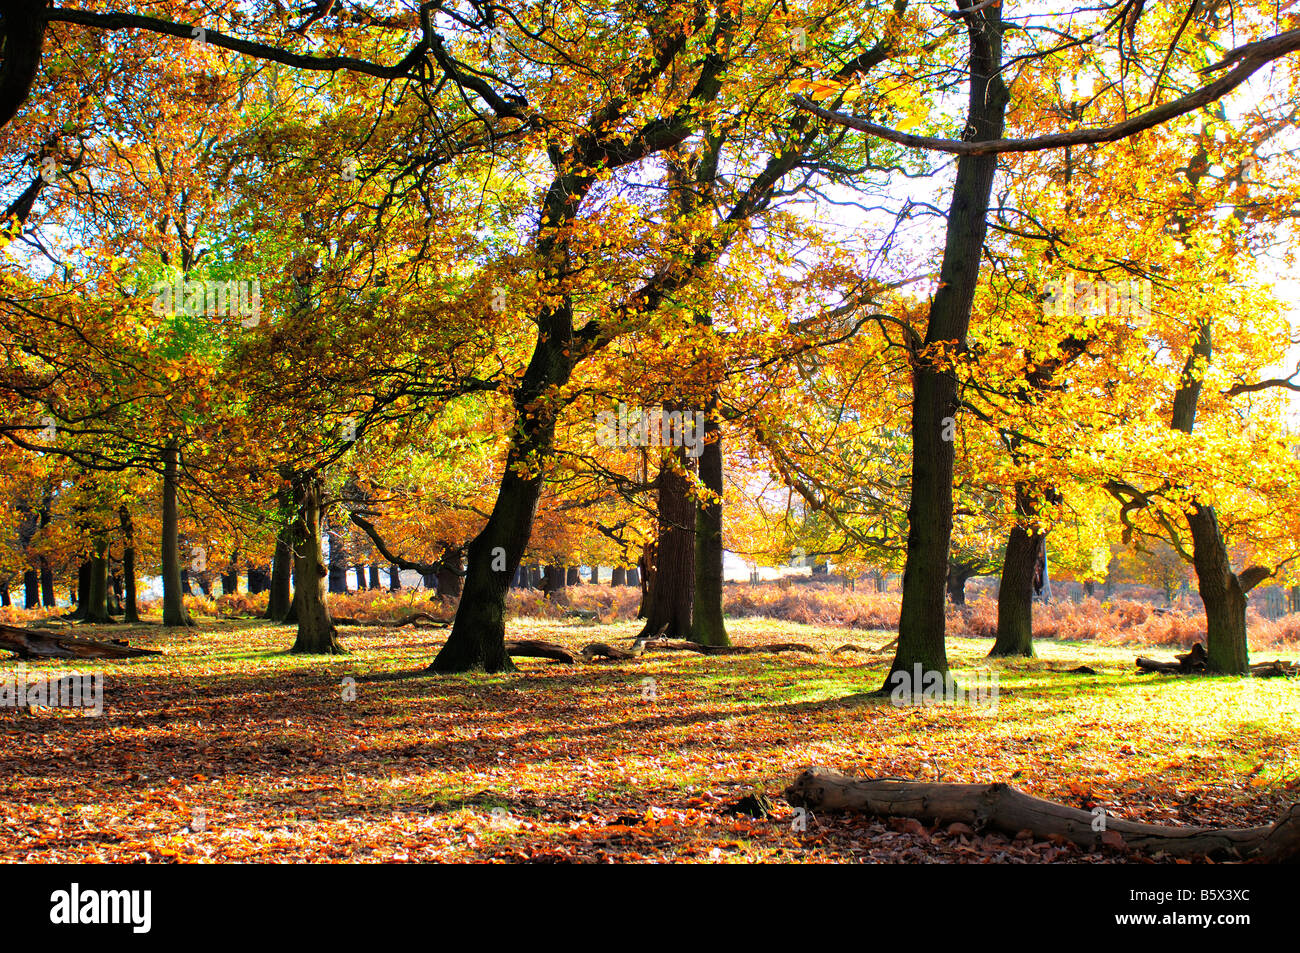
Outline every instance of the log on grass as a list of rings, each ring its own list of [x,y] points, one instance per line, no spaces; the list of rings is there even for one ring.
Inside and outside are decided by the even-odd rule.
[[[722,646],[717,648],[721,649],[721,654],[743,654],[778,653],[793,652],[809,654],[820,654],[820,650],[815,647],[801,643],[772,643],[763,645],[749,646]]]
[[[334,616],[331,621],[337,626],[387,628],[401,628],[421,620],[427,620],[436,628],[449,626],[451,622],[436,617],[426,612],[415,612],[391,622],[371,621],[343,616]]]
[[[160,650],[145,649],[131,646],[123,640],[105,641],[86,639],[0,624],[0,649],[11,651],[21,658],[54,658],[111,659],[163,654]]]
[[[602,642],[593,642],[583,647],[581,654],[588,661],[592,661],[597,658],[604,658],[616,660],[630,660],[640,657],[644,651],[644,642],[634,643],[633,648],[629,650],[614,647]]]
[[[708,654],[708,647],[688,640],[674,640],[662,638],[652,638],[640,642],[645,651],[685,651],[700,654]]]
[[[1220,855],[1266,862],[1300,862],[1300,804],[1294,804],[1273,824],[1251,828],[1177,827],[1147,824],[1107,816],[1104,831],[1093,830],[1093,814],[1025,793],[1005,783],[935,783],[854,778],[828,769],[814,766],[803,772],[784,793],[788,803],[815,811],[858,811],[878,816],[907,817],[944,823],[961,822],[976,830],[986,827],[1014,836],[1028,829],[1037,839],[1063,838],[1089,850],[1107,845],[1183,858]]]
[[[567,664],[577,664],[580,658],[561,645],[540,640],[518,640],[507,642],[505,648],[509,656],[545,658]]]
[[[1293,677],[1300,673],[1300,664],[1284,660],[1273,660],[1275,661],[1255,663],[1250,666],[1252,675],[1256,677]]]
[[[735,655],[769,653],[798,652],[813,654],[819,654],[819,649],[803,643],[775,643],[763,645],[747,646],[728,645],[724,646],[704,645],[687,640],[652,639],[644,642],[646,650],[665,651],[684,651],[708,655]]]
[[[1208,671],[1208,656],[1201,642],[1196,642],[1189,653],[1174,656],[1176,661],[1171,662],[1142,657],[1136,658],[1136,665],[1141,672],[1153,672],[1171,674],[1183,674],[1204,673]],[[1251,674],[1256,677],[1289,677],[1300,673],[1300,667],[1296,663],[1283,660],[1253,663],[1250,667]]]
[[[1188,671],[1177,662],[1162,661],[1140,656],[1136,660],[1136,666],[1144,673],[1156,673],[1181,674]]]
[[[422,620],[427,620],[433,627],[444,628],[450,626],[450,620],[441,619],[427,612],[417,611],[394,621],[382,624],[386,627],[393,628],[400,628]]]
[[[1161,661],[1145,657],[1137,657],[1136,666],[1143,672],[1154,672],[1180,674],[1188,674],[1207,671],[1208,663],[1208,655],[1203,645],[1199,641],[1194,643],[1190,652],[1175,656],[1176,661],[1172,662]]]

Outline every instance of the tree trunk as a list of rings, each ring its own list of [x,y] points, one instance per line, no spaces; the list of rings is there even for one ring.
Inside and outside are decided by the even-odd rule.
[[[367,588],[365,570],[364,564],[356,564],[353,568],[357,583],[356,587],[357,591],[363,591]]]
[[[325,583],[328,572],[324,562],[321,522],[324,493],[324,480],[317,474],[298,475],[294,482],[294,497],[297,508],[297,517],[294,527],[294,553],[297,584],[294,601],[297,617],[297,636],[291,652],[304,654],[343,654],[329,610],[325,590]]]
[[[725,627],[723,605],[724,558],[723,534],[723,461],[721,431],[716,418],[716,401],[711,401],[706,413],[702,449],[698,461],[700,481],[711,496],[697,504],[695,513],[694,596],[690,637],[692,641],[705,645],[729,645],[730,641]]]
[[[328,532],[329,550],[328,573],[328,591],[332,594],[346,594],[348,590],[347,573],[348,567],[347,560],[346,545],[342,528],[333,525],[331,520]]]
[[[893,671],[911,672],[917,664],[926,672],[947,673],[944,594],[952,529],[954,446],[951,427],[958,411],[955,376],[942,362],[924,352],[913,353],[912,450],[911,492],[897,651],[881,691],[888,692]],[[959,157],[938,285],[932,301],[924,344],[927,349],[958,353],[964,350],[986,234],[986,218],[997,162],[995,154]],[[977,141],[1001,138],[1008,92],[1000,76],[1002,38],[1001,5],[992,5],[969,15],[970,69],[968,128]]]
[[[639,570],[636,566],[627,568],[626,585],[635,588],[643,586]]]
[[[614,587],[627,586],[627,571],[626,567],[620,566],[615,566],[612,570],[610,585]]]
[[[956,606],[966,606],[965,590],[966,584],[973,574],[973,570],[964,564],[950,562],[946,581],[946,585],[949,601]]]
[[[161,557],[163,596],[163,626],[189,626],[193,624],[182,598],[182,573],[179,543],[179,517],[177,499],[177,476],[178,442],[173,438],[168,440],[163,452],[164,471],[163,480],[163,499]]]
[[[270,575],[264,567],[256,567],[251,564],[246,564],[247,585],[249,594],[254,595],[269,591],[271,584]]]
[[[77,608],[74,617],[78,619],[85,619],[89,600],[91,581],[91,568],[89,559],[84,559],[79,563],[74,600]]]
[[[122,615],[122,581],[120,575],[116,572],[108,572],[108,602],[107,611],[110,616]]]
[[[96,539],[91,557],[87,563],[89,568],[86,600],[81,618],[88,623],[101,624],[111,622],[107,608],[108,594],[108,572],[107,541]]]
[[[597,564],[593,564],[589,567],[591,584],[595,585],[599,585],[599,575],[600,577],[599,567]]]
[[[641,591],[641,600],[638,610],[637,618],[644,619],[648,617],[650,594],[656,561],[657,540],[651,540],[644,545],[635,570],[639,577],[639,587]]]
[[[380,580],[380,568],[378,563],[370,563],[368,569],[368,589],[373,590],[378,590],[382,588]]]
[[[567,586],[580,586],[582,582],[579,566],[568,566],[566,570],[566,575],[565,582]]]
[[[40,604],[39,573],[34,569],[29,569],[24,572],[24,608],[29,609],[37,608]]]
[[[645,596],[643,611],[646,620],[641,636],[661,634],[669,638],[686,638],[690,637],[695,583],[695,547],[696,507],[691,495],[689,477],[665,456],[658,477],[658,536],[647,558]],[[688,461],[683,451],[676,454],[678,465],[685,467]]]
[[[276,543],[273,558],[267,611],[264,616],[269,620],[277,622],[285,621],[292,606],[291,583],[293,556],[293,525],[287,521],[281,523],[277,531]]]
[[[449,639],[430,666],[433,671],[448,673],[480,670],[488,672],[515,671],[505,647],[505,599],[508,586],[527,548],[544,476],[539,462],[548,455],[554,440],[555,410],[544,396],[567,381],[572,371],[573,314],[569,304],[546,309],[539,317],[539,331],[533,355],[513,398],[517,421],[494,507],[484,528],[469,545],[467,569],[462,593]],[[555,202],[567,202],[560,189],[554,194]]]
[[[505,593],[527,546],[541,486],[541,476],[524,465],[531,446],[550,447],[553,422],[528,436],[528,431],[512,445],[493,510],[485,526],[469,545],[467,570],[460,600],[448,640],[430,667],[432,671],[447,673],[472,671],[499,672],[516,670],[505,648]],[[545,345],[540,340],[533,364]],[[503,554],[504,561],[493,558]],[[494,561],[501,569],[493,570]]]
[[[7,576],[2,580],[0,580],[0,607],[9,607],[12,605],[10,587],[11,577]]]
[[[402,586],[400,574],[400,567],[393,565],[389,565],[389,587],[390,591],[399,591]]]
[[[133,521],[129,510],[124,503],[119,508],[119,519],[123,540],[123,572],[124,594],[123,601],[124,621],[131,624],[140,623],[137,592],[136,555]]]
[[[1226,674],[1247,674],[1250,670],[1245,616],[1246,594],[1249,590],[1234,573],[1214,508],[1195,502],[1185,515],[1192,536],[1193,562],[1206,615],[1208,667],[1210,671]],[[1213,352],[1211,328],[1207,319],[1199,325],[1197,337],[1185,364],[1179,388],[1175,393],[1170,427],[1190,435],[1193,431],[1204,371],[1211,361]]]
[[[290,576],[293,594],[289,602],[289,607],[281,621],[283,624],[296,626],[298,622],[297,596],[298,584],[298,576],[296,552],[296,548],[292,551]]]
[[[453,599],[459,597],[462,592],[462,578],[455,568],[440,565],[436,575],[437,594],[439,598]]]
[[[1247,593],[1243,588],[1240,578],[1231,570],[1230,561],[1213,507],[1205,507],[1198,504],[1186,516],[1192,532],[1193,546],[1193,562],[1198,581],[1198,590],[1204,604],[1207,627],[1207,666],[1210,671],[1226,674],[1247,674],[1250,670],[1246,618]]]
[[[46,556],[42,554],[39,558],[39,565],[41,596],[42,606],[48,608],[57,606],[57,602],[54,589],[54,581],[52,568]],[[51,520],[51,506],[52,498],[51,493],[47,490],[42,499],[42,503],[39,515],[39,525],[41,529],[47,528]]]
[[[998,593],[998,625],[995,642],[989,654],[990,657],[1016,656],[1034,657],[1032,626],[1033,618],[1033,586],[1036,563],[1043,538],[1041,534],[1027,530],[1023,525],[1016,525],[1012,530],[1007,544]]]
[[[53,571],[46,557],[42,556],[40,560],[40,578],[42,606],[46,608],[56,607],[57,603],[54,587]]]

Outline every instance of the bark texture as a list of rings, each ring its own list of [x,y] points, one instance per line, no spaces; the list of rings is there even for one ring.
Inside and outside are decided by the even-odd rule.
[[[956,379],[935,352],[964,350],[987,229],[986,219],[997,162],[996,155],[962,156],[958,161],[938,287],[932,302],[923,347],[913,353],[912,450],[912,490],[908,513],[908,531],[897,651],[882,690],[887,692],[893,671],[910,671],[919,663],[925,671],[947,672],[944,595],[953,520],[953,490],[954,444],[951,423],[958,413]],[[1001,4],[993,4],[965,13],[970,50],[967,134],[981,141],[1002,137],[1008,92],[1001,77],[1002,37]]]
[[[294,602],[297,618],[297,636],[291,652],[305,654],[343,654],[343,649],[337,638],[337,630],[329,612],[325,586],[328,570],[324,562],[321,523],[324,500],[324,480],[317,474],[304,474],[294,480],[294,496],[298,511],[298,517],[294,527],[295,565],[296,588]]]
[[[1095,849],[1105,845],[1184,858],[1220,855],[1267,862],[1293,862],[1300,858],[1300,805],[1293,805],[1270,825],[1251,828],[1169,827],[1106,817],[1105,831],[1094,831],[1092,813],[1026,794],[1007,784],[901,782],[892,780],[857,779],[817,766],[802,773],[784,793],[789,803],[815,811],[860,811],[879,816],[909,817],[943,823],[961,822],[976,830],[991,828],[1012,836],[1028,829],[1039,839],[1061,836],[1084,848]]]
[[[164,472],[163,477],[163,501],[161,554],[163,597],[163,626],[191,626],[192,622],[183,602],[181,558],[179,546],[179,519],[177,495],[178,463],[178,442],[173,438],[166,443],[163,453]]]

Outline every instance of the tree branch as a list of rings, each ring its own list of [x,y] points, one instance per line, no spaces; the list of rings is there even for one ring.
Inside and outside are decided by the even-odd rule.
[[[1238,48],[1218,63],[1202,72],[1214,71],[1240,59],[1239,65],[1217,80],[1169,103],[1151,109],[1112,126],[1074,130],[1026,139],[1000,139],[969,142],[908,134],[855,117],[820,108],[802,96],[792,97],[795,106],[821,118],[908,147],[961,155],[979,155],[1032,152],[1068,146],[1117,141],[1131,136],[1208,105],[1235,89],[1261,68],[1274,60],[1300,49],[1300,29],[1296,29]]]

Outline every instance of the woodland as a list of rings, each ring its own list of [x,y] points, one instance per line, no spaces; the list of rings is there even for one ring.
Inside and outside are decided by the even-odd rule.
[[[388,861],[1129,863],[1296,862],[1300,848],[1300,284],[1294,276],[1300,196],[1300,1],[864,0],[11,0],[0,7],[0,801],[4,862]]]

